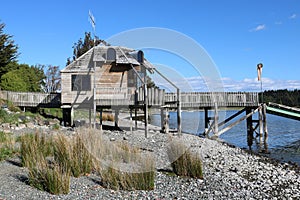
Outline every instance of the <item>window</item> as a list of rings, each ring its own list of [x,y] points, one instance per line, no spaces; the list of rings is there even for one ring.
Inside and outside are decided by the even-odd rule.
[[[72,75],[72,91],[90,91],[91,89],[91,76],[89,75]]]

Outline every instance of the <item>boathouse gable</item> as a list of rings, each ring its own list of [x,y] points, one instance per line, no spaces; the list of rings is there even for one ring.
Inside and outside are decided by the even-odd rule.
[[[138,72],[143,77],[145,72],[142,68],[140,63],[141,59],[139,55],[139,61],[132,55],[136,51],[128,48],[112,46],[96,46],[84,54],[66,67],[65,69],[61,70],[62,95],[61,99],[62,105],[70,105],[75,108],[79,106],[90,107],[90,105],[81,105],[86,103],[90,104],[94,94],[94,88],[96,91],[120,88],[120,90],[126,90],[130,87],[137,87],[137,76],[134,72]]]

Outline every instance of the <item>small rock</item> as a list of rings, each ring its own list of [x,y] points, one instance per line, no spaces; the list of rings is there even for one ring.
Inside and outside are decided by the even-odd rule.
[[[110,141],[115,141],[116,139],[112,137],[111,139],[110,137]]]

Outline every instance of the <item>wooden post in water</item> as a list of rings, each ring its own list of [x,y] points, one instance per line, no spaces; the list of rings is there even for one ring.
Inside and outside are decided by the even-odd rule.
[[[169,112],[167,107],[165,111],[164,123],[165,133],[169,133]]]
[[[160,109],[161,124],[161,132],[164,132],[164,119],[165,121],[164,113],[164,109],[162,106]]]
[[[181,89],[177,88],[177,118],[178,130],[177,130],[179,135],[181,135],[182,130],[181,123],[181,95],[180,90]]]
[[[247,120],[247,142],[250,149],[251,150],[253,142],[253,129],[252,125],[253,125],[252,115],[251,115],[247,118],[246,122]],[[248,107],[246,109],[246,115],[249,115],[252,111],[252,109]]]
[[[209,123],[208,110],[208,108],[204,108],[204,114],[205,120],[204,118],[205,122],[204,121],[205,125],[204,123],[205,126],[205,129],[208,129]]]
[[[266,104],[263,104],[263,109],[262,107],[263,113],[262,111],[263,123],[264,131],[265,141],[268,136],[267,122],[266,115]]]
[[[262,137],[263,133],[263,107],[260,107],[259,110],[259,133],[260,139]]]

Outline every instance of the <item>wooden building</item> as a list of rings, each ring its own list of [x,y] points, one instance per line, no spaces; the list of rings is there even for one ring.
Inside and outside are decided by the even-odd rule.
[[[88,109],[90,113],[90,119],[94,112],[94,119],[97,110],[101,112],[103,108],[112,107],[143,108],[147,117],[148,101],[153,106],[161,106],[163,102],[163,91],[158,89],[152,90],[148,90],[153,93],[148,97],[146,86],[147,80],[147,73],[153,73],[155,69],[144,57],[143,51],[135,51],[137,50],[116,46],[104,46],[100,45],[92,48],[61,71],[61,101],[64,119],[66,125],[73,125],[73,120],[72,118],[74,109]]]

